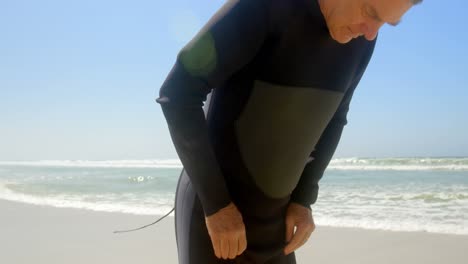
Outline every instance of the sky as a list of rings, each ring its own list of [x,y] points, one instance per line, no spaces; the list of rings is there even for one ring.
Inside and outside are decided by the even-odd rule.
[[[179,51],[223,4],[222,0],[177,0],[165,1],[135,0],[131,1],[107,0],[42,0],[0,0],[0,160],[96,160],[177,158],[160,106],[154,100]],[[385,26],[381,29],[373,57],[353,97],[346,127],[334,157],[359,157],[468,156],[468,76],[466,72],[468,65],[466,14],[468,2],[460,0],[444,1],[425,1],[408,12],[397,27]]]

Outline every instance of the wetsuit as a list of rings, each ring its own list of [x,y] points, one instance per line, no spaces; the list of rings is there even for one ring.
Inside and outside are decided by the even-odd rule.
[[[176,197],[176,233],[180,264],[237,263],[295,263],[294,253],[284,257],[285,235],[284,217],[288,203],[293,202],[309,207],[317,200],[318,183],[336,148],[344,126],[352,95],[370,59],[375,43],[360,37],[344,45],[331,39],[317,0],[229,0],[179,53],[175,64],[162,86],[156,101],[161,104],[175,148],[184,167],[179,180]],[[233,261],[220,260],[216,258],[208,235],[204,218],[227,206],[232,200],[243,216],[247,235],[247,250]],[[212,90],[211,97],[203,112],[203,103]]]

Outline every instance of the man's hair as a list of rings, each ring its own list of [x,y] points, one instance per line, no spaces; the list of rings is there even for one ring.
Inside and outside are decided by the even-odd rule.
[[[420,3],[424,0],[410,0],[413,5],[415,5]]]

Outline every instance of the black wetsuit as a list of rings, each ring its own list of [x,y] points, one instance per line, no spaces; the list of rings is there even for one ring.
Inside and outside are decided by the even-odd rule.
[[[285,235],[284,215],[289,202],[295,202],[308,207],[317,200],[318,183],[334,152],[341,136],[352,95],[371,57],[375,43],[360,37],[344,45],[331,39],[317,0],[229,0],[180,52],[173,68],[161,88],[157,102],[161,104],[176,149],[184,168],[179,181],[176,198],[176,231],[180,263],[295,263],[294,253],[284,257]],[[216,259],[203,219],[232,202],[239,208],[246,226],[248,248],[234,262]],[[207,111],[206,120],[202,107],[213,88]]]

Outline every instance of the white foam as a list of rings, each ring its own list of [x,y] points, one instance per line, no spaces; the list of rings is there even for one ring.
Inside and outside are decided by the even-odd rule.
[[[314,216],[321,225],[395,231],[419,231],[435,233],[456,234],[468,235],[468,186],[460,185],[438,186],[434,184],[421,186],[419,185],[403,184],[391,187],[374,185],[357,187],[353,186],[326,185],[321,188],[319,200],[314,206]]]
[[[433,170],[456,171],[468,171],[468,158],[359,158],[356,157],[352,158],[343,158],[333,159],[330,163],[327,169],[332,170],[385,170],[408,171],[422,171]],[[145,160],[105,160],[101,161],[83,160],[52,160],[30,161],[0,161],[0,166],[25,166],[48,167],[83,167],[106,168],[182,168],[183,166],[179,159],[147,159]]]
[[[66,195],[56,195],[52,197],[43,197],[26,194],[18,193],[11,190],[6,187],[8,183],[4,183],[0,182],[0,199],[36,205],[57,207],[58,208],[68,208],[85,209],[94,211],[111,212],[116,212],[140,215],[164,215],[172,209],[172,206],[166,198],[159,201],[155,201],[150,204],[146,201],[143,202],[138,199],[128,199],[130,200],[134,200],[134,203],[128,202],[125,203],[121,202],[110,201],[109,202],[109,197],[102,196],[101,198],[108,201],[100,202],[88,202],[86,196]]]
[[[0,161],[0,165],[7,166],[23,166],[46,167],[82,167],[105,168],[182,168],[182,165],[179,159],[166,159],[162,160],[107,160],[101,161],[79,160],[52,160],[30,161]]]
[[[422,205],[413,202],[407,206],[400,203],[393,205],[378,200],[371,203],[364,198],[361,202],[359,197],[349,199],[335,193],[334,202],[324,198],[314,207],[314,218],[317,225],[336,227],[349,227],[375,230],[404,231],[411,232],[418,231],[434,233],[468,235],[468,218],[463,216],[462,210],[458,210],[462,215],[453,215],[445,209],[435,212],[427,213]],[[108,212],[116,212],[140,215],[163,215],[171,210],[173,201],[167,194],[160,197],[154,197],[142,198],[135,195],[124,196],[124,201],[116,202],[116,197],[105,195],[91,197],[71,195],[56,195],[52,197],[43,197],[20,193],[10,190],[7,186],[13,182],[0,182],[0,199],[37,205],[64,208],[72,208]],[[90,202],[90,200],[101,200],[105,202]],[[344,199],[348,199],[346,204],[340,203]],[[445,220],[449,217],[449,221]]]
[[[352,158],[345,158],[333,159],[330,163],[327,169],[344,170],[386,170],[409,171],[445,170],[452,171],[464,171],[468,170],[468,158],[359,158],[356,157]]]

